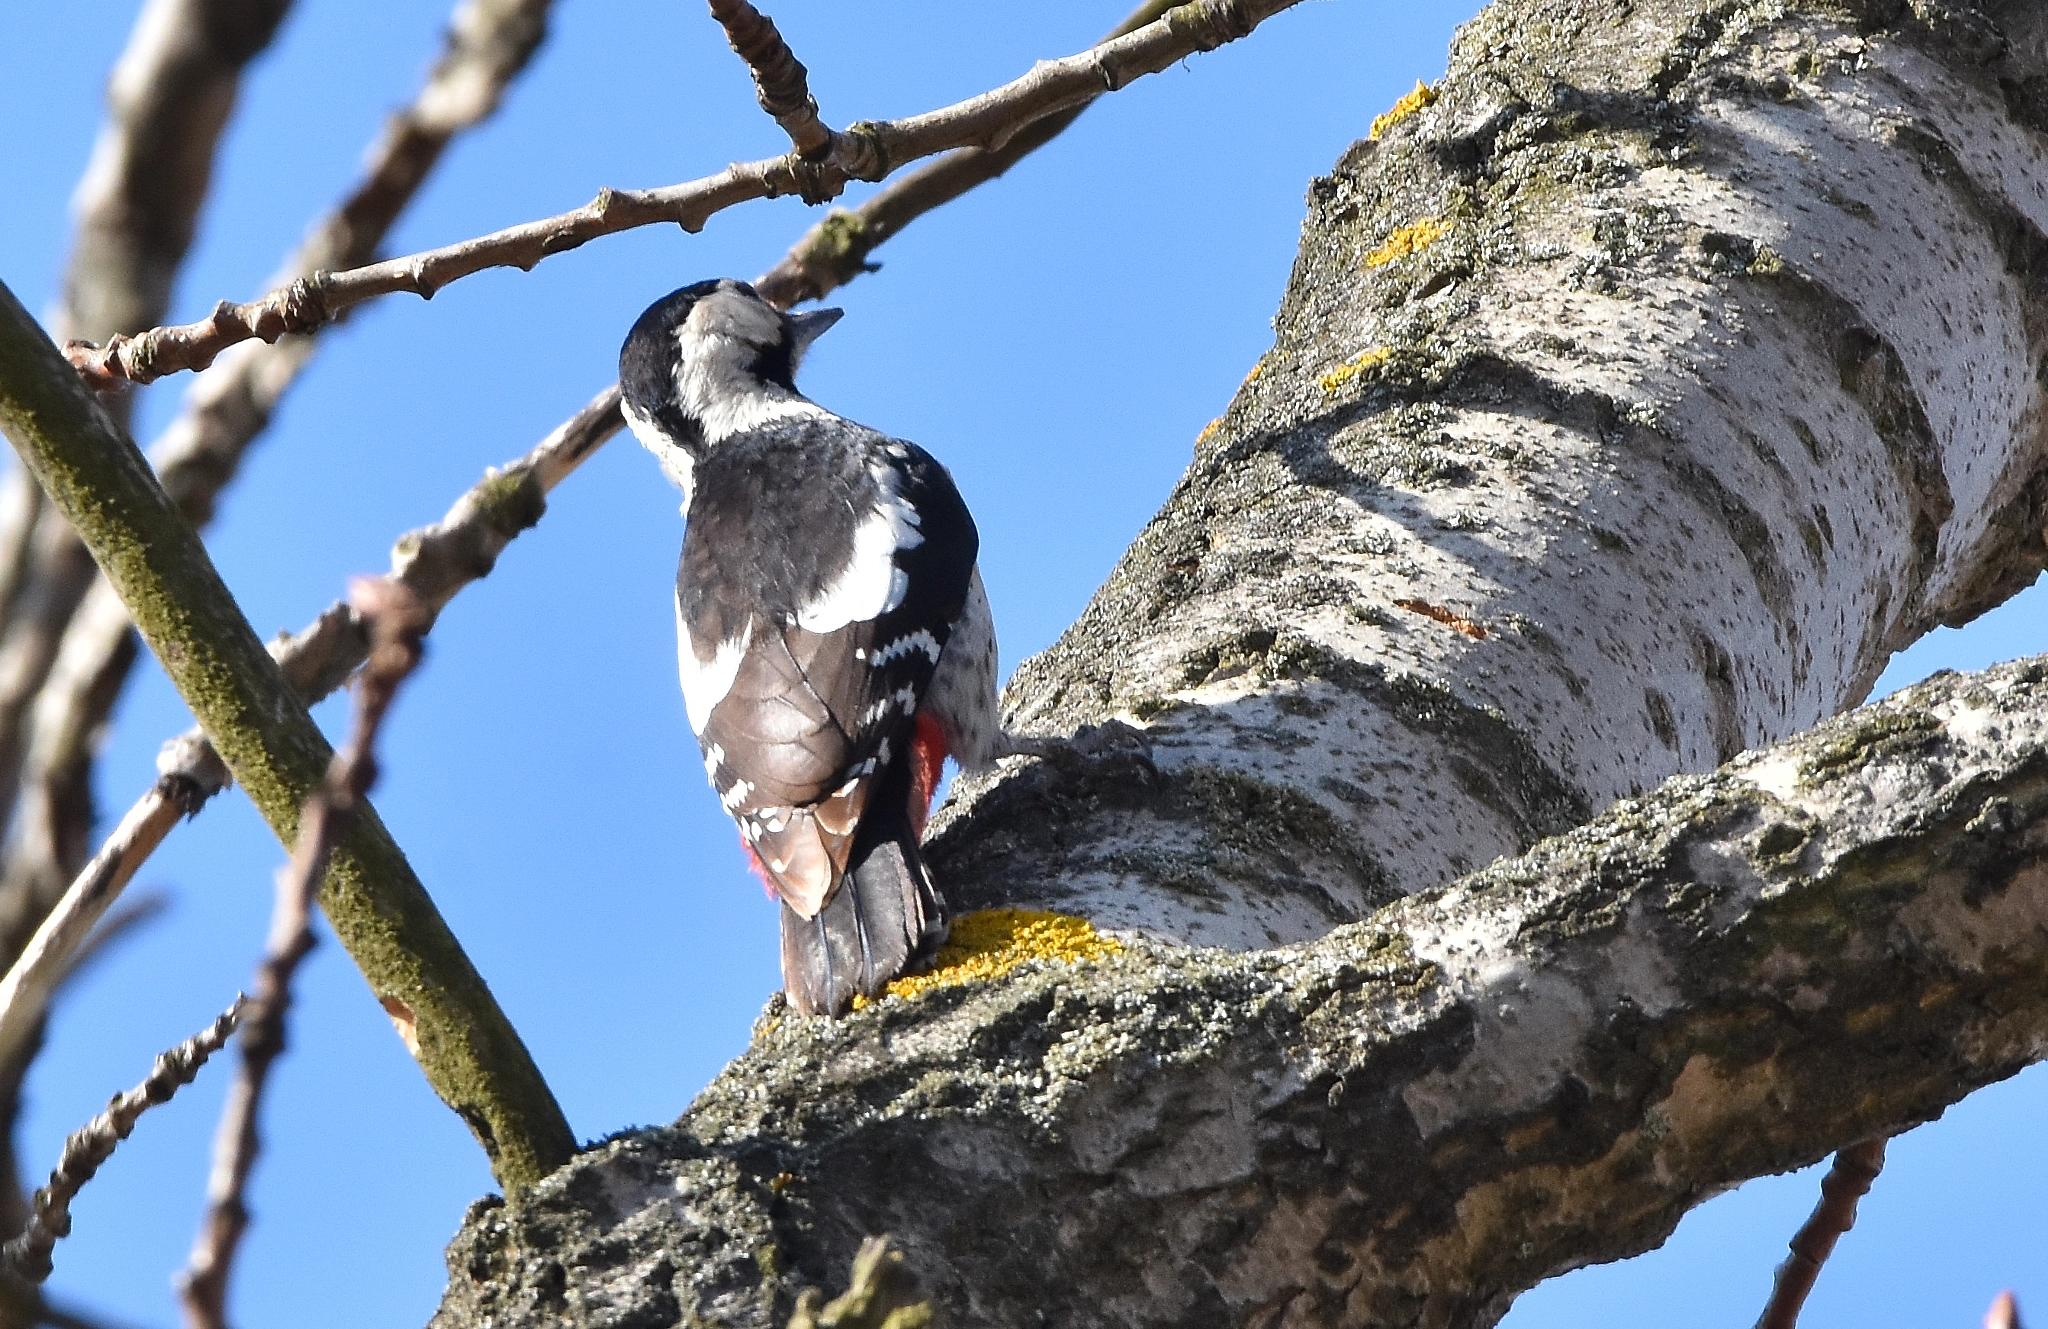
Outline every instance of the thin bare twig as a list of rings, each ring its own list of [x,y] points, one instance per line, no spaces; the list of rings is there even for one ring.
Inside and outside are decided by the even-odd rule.
[[[853,209],[835,209],[808,230],[773,269],[753,283],[764,298],[784,309],[804,301],[820,299],[872,268],[867,256],[916,218],[1001,175],[1021,159],[1058,136],[1092,104],[1093,98],[1030,122],[997,148],[962,147],[894,180]],[[1173,9],[1173,0],[1147,0],[1103,39],[1109,41],[1136,31]]]
[[[194,815],[231,781],[226,768],[202,733],[195,729],[166,743],[158,759],[159,779],[132,807],[74,880],[0,984],[0,1067],[24,1040],[32,1038],[72,952],[180,818]],[[489,475],[458,499],[441,521],[402,536],[394,546],[389,582],[411,593],[432,621],[465,585],[488,574],[502,550],[545,511],[545,496],[622,426],[617,387],[609,387],[524,456]],[[299,633],[272,641],[270,649],[292,686],[309,705],[333,693],[368,656],[370,637],[359,612],[347,602],[336,602]],[[114,626],[125,633],[125,615]]]
[[[797,156],[809,157],[830,146],[834,133],[822,122],[817,104],[809,89],[806,67],[797,59],[772,20],[745,0],[709,0],[710,13],[726,32],[731,47],[747,65],[755,83],[758,104],[788,133]]]
[[[265,955],[256,975],[253,1009],[241,1035],[242,1066],[221,1116],[208,1192],[208,1210],[179,1289],[187,1323],[193,1329],[224,1329],[227,1287],[235,1252],[249,1221],[244,1192],[260,1148],[257,1116],[270,1067],[286,1047],[286,1020],[295,970],[315,944],[310,917],[332,853],[347,833],[376,778],[375,739],[399,687],[418,664],[430,615],[409,592],[385,579],[362,579],[351,586],[351,604],[371,627],[373,647],[357,685],[353,727],[348,742],[335,755],[322,788],[307,802],[290,862],[278,877],[275,909]]]
[[[52,1270],[51,1254],[56,1241],[70,1233],[69,1202],[130,1133],[143,1111],[168,1101],[178,1089],[191,1082],[208,1058],[226,1042],[241,1020],[245,1003],[240,997],[205,1030],[158,1057],[151,1073],[139,1086],[114,1097],[105,1111],[68,1137],[48,1184],[34,1194],[28,1228],[0,1248],[0,1257],[11,1272],[34,1285],[45,1281]]]
[[[67,573],[62,581],[46,571],[35,615],[11,633],[0,653],[0,822],[13,820],[0,890],[0,953],[15,949],[83,859],[91,820],[89,785],[93,738],[104,725],[138,655],[124,608],[67,528],[55,531],[65,548],[46,550],[36,566]],[[452,14],[444,48],[412,103],[392,116],[369,151],[364,175],[282,267],[278,283],[327,267],[369,262],[453,138],[488,118],[543,40],[552,0],[463,0]],[[314,354],[314,340],[294,337],[270,346],[249,343],[194,383],[181,413],[150,451],[162,487],[196,526],[210,521],[218,495],[233,479],[248,448]]]
[[[394,572],[438,613],[461,588],[488,568],[519,528],[507,522],[500,505],[487,500],[513,491],[530,472],[543,496],[622,428],[617,388],[613,384],[524,457],[492,475],[463,497],[440,524],[401,538],[394,551]],[[227,771],[196,729],[168,744],[158,763],[165,778],[138,801],[74,882],[66,898],[89,895],[109,873],[125,884],[185,810],[193,813],[228,783]],[[875,196],[890,199],[888,224],[865,235],[861,258],[911,219],[998,175],[1025,152],[1049,142],[1079,111],[1041,119],[996,153],[972,149],[956,153]],[[364,637],[344,605],[335,605],[300,633],[280,640],[272,648],[296,690],[310,703],[329,694],[361,660]],[[804,293],[791,282],[812,280],[799,265],[799,255],[816,251],[815,238],[833,223],[830,217],[804,237],[777,268],[756,281],[766,298],[782,307],[824,294],[832,285]],[[1144,25],[1170,6],[1163,0],[1150,0],[1121,24],[1118,34]],[[5,1029],[5,1007],[0,1005],[0,1031]]]
[[[71,359],[94,385],[150,381],[169,373],[204,366],[229,345],[313,329],[362,301],[403,290],[427,297],[459,278],[496,266],[530,268],[547,257],[605,235],[658,222],[675,222],[694,233],[716,212],[751,199],[792,194],[832,198],[852,179],[880,180],[911,161],[961,146],[999,147],[1026,125],[1249,33],[1261,22],[1301,0],[1188,0],[1135,32],[1071,56],[1042,63],[1007,85],[936,111],[892,121],[855,123],[808,159],[795,154],[738,164],[701,180],[645,191],[604,190],[584,208],[421,253],[340,272],[314,274],[248,304],[221,303],[205,321],[111,340],[105,347],[72,347]]]
[[[1799,1314],[1822,1268],[1841,1236],[1853,1227],[1858,1201],[1867,1193],[1883,1168],[1887,1139],[1878,1137],[1840,1150],[1822,1183],[1822,1199],[1790,1244],[1790,1255],[1777,1271],[1772,1296],[1758,1322],[1757,1329],[1796,1329]]]
[[[73,204],[78,228],[64,278],[62,335],[96,337],[145,328],[161,317],[209,187],[214,154],[236,99],[241,72],[270,42],[289,8],[289,0],[152,0],[141,14],[107,84],[107,114]]]

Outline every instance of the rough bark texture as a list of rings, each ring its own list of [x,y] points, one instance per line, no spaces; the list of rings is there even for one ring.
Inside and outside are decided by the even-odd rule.
[[[836,1279],[866,1233],[892,1233],[952,1324],[1488,1324],[1539,1278],[1656,1245],[1691,1205],[1747,1177],[1815,1162],[1838,1143],[1911,1126],[2048,1051],[2048,664],[2039,658],[1980,676],[1948,676],[1704,777],[1683,777],[1521,857],[1300,947],[1246,953],[1141,942],[1107,963],[1041,966],[993,984],[886,1002],[835,1023],[768,1014],[751,1047],[674,1127],[628,1133],[587,1154],[512,1206],[476,1206],[449,1255],[453,1278],[436,1326],[776,1324],[800,1286]]]
[[[1022,905],[1082,914],[1133,939],[1122,957],[874,1007],[835,1025],[767,1015],[752,1046],[674,1127],[615,1138],[511,1206],[484,1201],[456,1239],[439,1326],[776,1324],[800,1286],[832,1280],[866,1234],[893,1232],[945,1315],[958,1324],[1489,1324],[1541,1277],[1654,1246],[1689,1206],[1730,1185],[1917,1122],[2048,1052],[2048,678],[2040,661],[1931,685],[1755,753],[1861,701],[1891,653],[1937,622],[1961,623],[2031,581],[2042,567],[2048,498],[2048,18],[2032,3],[1501,0],[1462,31],[1438,97],[1319,179],[1274,344],[1081,622],[1012,684],[1012,725],[1085,737],[1076,756],[964,782],[940,822],[932,859],[961,906]]]
[[[2048,139],[2014,112],[2004,85],[2048,62],[1984,68],[1910,19],[1878,32],[1817,7],[1572,2],[1496,4],[1462,32],[1440,99],[1314,182],[1301,254],[1268,352],[1166,505],[1065,640],[1021,669],[1008,697],[1014,724],[1059,732],[1118,718],[1145,730],[1161,779],[1083,788],[1040,771],[970,788],[937,858],[977,903],[1027,901],[1193,942],[1244,947],[1300,940],[1581,822],[1592,809],[1810,725],[1861,700],[1890,654],[1937,622],[1962,622],[2030,581],[2042,565],[2044,427],[2038,366],[2048,354],[2042,263],[2048,252]],[[1470,618],[1477,640],[1413,607],[1431,604]]]

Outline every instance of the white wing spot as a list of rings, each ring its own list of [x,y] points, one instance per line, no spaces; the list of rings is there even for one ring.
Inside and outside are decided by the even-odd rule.
[[[744,779],[740,779],[720,796],[721,802],[729,811],[734,810],[754,792],[756,785]]]
[[[861,717],[857,727],[865,728],[874,725],[886,716],[891,707],[900,707],[906,716],[914,715],[917,707],[917,695],[913,686],[906,685],[892,693],[886,694],[876,700]]]

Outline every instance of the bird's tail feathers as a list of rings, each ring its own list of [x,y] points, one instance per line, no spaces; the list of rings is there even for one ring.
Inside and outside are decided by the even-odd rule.
[[[865,824],[842,882],[813,919],[806,920],[784,903],[781,912],[782,966],[787,998],[795,1009],[806,1014],[838,1015],[846,1010],[855,996],[873,998],[908,968],[932,955],[947,937],[948,912],[923,863],[915,833],[907,817],[897,817],[894,826],[871,836]]]

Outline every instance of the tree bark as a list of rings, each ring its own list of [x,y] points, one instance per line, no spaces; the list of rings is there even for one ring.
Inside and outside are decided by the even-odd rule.
[[[752,1047],[673,1128],[622,1135],[514,1205],[471,1212],[438,1324],[777,1322],[799,1287],[836,1278],[865,1234],[893,1232],[942,1311],[961,1324],[1489,1324],[1539,1278],[1655,1245],[1689,1206],[1730,1185],[1914,1123],[2042,1055],[2048,704],[2039,663],[1943,682],[1768,749],[1861,701],[1891,654],[1937,623],[1963,623],[2038,575],[2048,512],[2048,15],[2020,0],[1743,4],[1679,0],[1501,0],[1461,32],[1438,96],[1318,179],[1274,344],[1079,624],[1012,681],[1012,725],[1084,737],[1076,757],[962,782],[931,847],[956,902],[1076,912],[1131,939],[1124,957],[881,1006],[833,1026],[768,1016]]]

